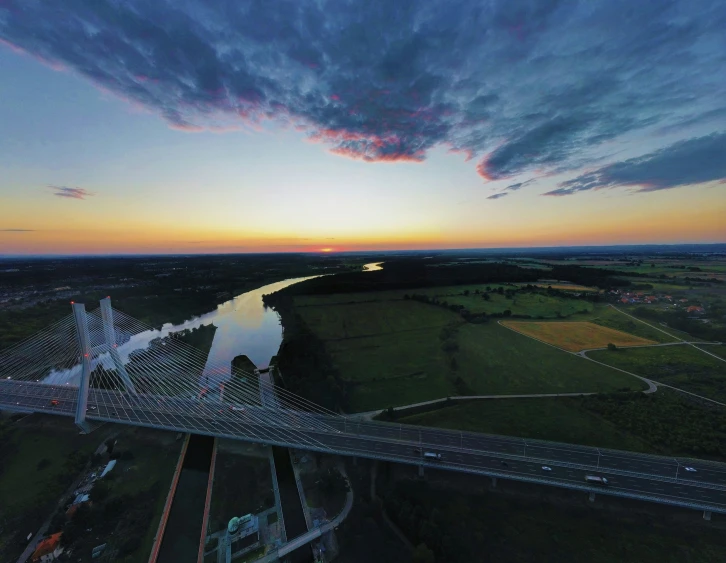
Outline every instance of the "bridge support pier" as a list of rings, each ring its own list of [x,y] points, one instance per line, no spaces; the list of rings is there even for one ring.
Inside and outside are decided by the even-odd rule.
[[[492,488],[496,488],[497,486],[497,477],[491,477],[491,480]]]
[[[123,382],[127,392],[136,394],[135,388],[118,353],[117,346],[115,339],[115,333],[113,317],[113,311],[110,296],[100,300],[100,306],[105,340],[116,371]]]
[[[590,492],[589,495],[589,501],[594,503],[596,495],[594,492]]]
[[[419,477],[423,477],[424,475],[424,467],[423,465],[419,465],[418,468],[418,475]]]
[[[75,420],[75,424],[85,433],[89,433],[93,430],[90,424],[86,419],[86,416],[91,369],[91,356],[92,352],[91,348],[87,316],[84,304],[73,303],[72,306],[76,324],[81,354],[81,378],[79,384],[78,398],[76,407]]]
[[[707,510],[706,509],[703,513],[703,519],[707,521],[710,521],[711,519],[711,511]]]

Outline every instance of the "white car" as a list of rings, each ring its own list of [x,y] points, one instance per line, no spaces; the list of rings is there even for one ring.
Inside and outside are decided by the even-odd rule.
[[[551,467],[547,466],[543,466],[540,468],[544,471],[552,471]]]
[[[685,471],[690,472],[697,472],[697,470],[695,468],[691,467],[684,467]]]

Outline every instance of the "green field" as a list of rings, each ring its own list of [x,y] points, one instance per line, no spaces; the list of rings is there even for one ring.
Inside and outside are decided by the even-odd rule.
[[[713,345],[715,346],[704,345],[700,346],[700,348],[718,356],[726,360],[726,344],[722,344],[720,345]]]
[[[358,302],[337,294],[329,305],[320,297],[315,298],[315,306],[308,297],[296,309],[309,328],[323,341],[335,367],[350,387],[350,410],[357,412],[414,403],[453,395],[554,393],[612,391],[618,389],[640,390],[645,386],[634,378],[556,349],[501,327],[493,321],[485,324],[465,324],[459,315],[441,307],[408,300]],[[454,327],[447,339],[441,337],[446,327]]]
[[[396,419],[396,422],[417,425],[555,441],[574,444],[652,453],[654,449],[643,441],[620,430],[613,424],[582,408],[582,401],[578,398],[498,399],[470,402],[416,415]]]
[[[218,441],[218,447],[215,465],[215,471],[209,517],[209,532],[214,533],[224,528],[232,517],[261,512],[275,505],[270,465],[265,448],[257,445],[223,439]]]
[[[598,304],[591,315],[583,315],[576,320],[586,320],[610,328],[621,331],[650,340],[661,343],[675,342],[679,339],[667,333],[668,332],[679,335],[679,337],[686,336],[678,331],[664,327],[660,327],[664,332],[632,318],[605,304]]]
[[[494,399],[469,402],[396,419],[404,423],[481,432],[649,453],[707,458],[722,461],[726,458],[726,411],[706,407],[690,400],[677,391],[661,388],[655,393],[614,393],[575,397],[508,399]]]
[[[423,543],[434,551],[437,562],[482,561],[517,563],[549,563],[572,562],[605,563],[720,563],[726,559],[726,545],[720,523],[703,524],[698,514],[660,510],[655,516],[650,507],[605,499],[590,504],[585,494],[561,493],[553,489],[536,491],[531,487],[509,488],[510,493],[485,490],[482,482],[461,478],[461,483],[406,479],[382,484],[380,493],[389,516],[415,545]]]
[[[649,378],[688,391],[716,400],[726,402],[726,362],[713,357],[688,345],[668,346],[631,349],[620,349],[614,352],[606,351],[596,351],[588,353],[588,356],[596,360]],[[713,352],[720,348],[715,346],[703,346],[704,350]]]
[[[561,318],[568,317],[577,313],[588,313],[594,310],[593,303],[584,300],[543,295],[538,293],[518,292],[511,299],[497,293],[489,293],[489,300],[485,300],[481,295],[471,293],[464,295],[459,292],[451,295],[436,295],[439,299],[453,305],[460,305],[472,313],[476,314],[480,313],[495,314],[510,310],[512,315],[529,316],[533,318]]]
[[[493,322],[482,325],[465,325],[461,327],[459,339],[460,346],[459,373],[477,394],[511,394],[589,392],[602,392],[620,389],[645,390],[645,384],[631,376],[592,363],[507,329]]]

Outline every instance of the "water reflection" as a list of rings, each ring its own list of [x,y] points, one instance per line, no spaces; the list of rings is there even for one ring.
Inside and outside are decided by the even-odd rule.
[[[240,295],[218,306],[216,310],[176,325],[166,324],[159,330],[150,330],[135,334],[117,334],[119,356],[125,364],[129,362],[129,358],[132,353],[139,350],[145,350],[154,339],[167,337],[169,333],[189,329],[194,329],[204,325],[214,324],[217,328],[207,361],[204,375],[212,375],[223,380],[230,375],[232,358],[245,353],[259,368],[268,367],[270,359],[277,353],[282,341],[282,329],[278,313],[264,305],[262,296],[317,276],[290,279],[267,285]],[[53,371],[43,380],[47,383],[78,385],[80,377],[80,365],[67,370]],[[93,367],[101,363],[106,370],[114,367],[108,354],[104,353],[94,360]]]
[[[363,267],[364,271],[376,271],[381,270],[383,269],[381,265],[384,262],[378,262],[374,263],[369,263],[364,265]]]

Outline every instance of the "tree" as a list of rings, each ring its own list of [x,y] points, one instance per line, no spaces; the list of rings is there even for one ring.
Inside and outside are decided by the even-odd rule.
[[[107,482],[103,481],[97,481],[94,485],[90,493],[90,499],[95,503],[101,503],[107,499],[110,493],[110,486]]]
[[[412,560],[413,563],[435,563],[435,557],[433,551],[427,547],[425,543],[420,543],[415,549],[413,553]]]
[[[319,488],[324,494],[329,495],[339,494],[348,492],[350,488],[349,484],[346,478],[339,472],[337,468],[330,468],[322,474],[320,478]]]
[[[615,351],[617,350],[617,346],[616,345],[612,343],[608,343],[607,345],[607,349],[610,351]]]

